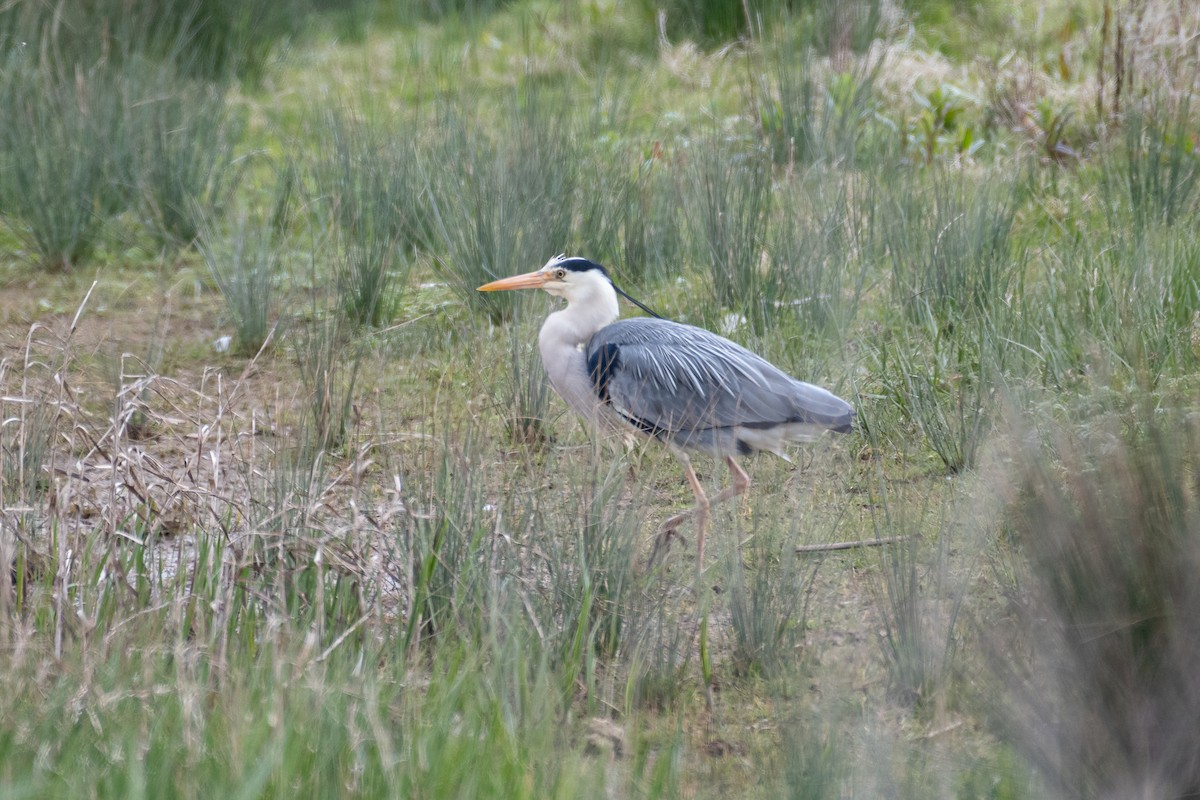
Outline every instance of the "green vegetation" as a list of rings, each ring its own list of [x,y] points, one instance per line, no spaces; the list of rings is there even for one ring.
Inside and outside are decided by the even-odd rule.
[[[0,795],[7,797],[830,797],[989,798],[1184,796],[1200,792],[1197,659],[1200,475],[1200,120],[1195,99],[1200,11],[1189,4],[978,2],[400,0],[194,0],[181,10],[142,0],[15,0],[0,10],[0,528]],[[475,291],[484,281],[534,269],[561,251],[601,260],[619,284],[671,318],[711,327],[857,404],[856,431],[782,459],[749,459],[750,496],[713,512],[706,571],[696,576],[694,541],[650,561],[657,524],[692,501],[675,459],[658,446],[600,447],[548,389],[535,344],[549,298]],[[715,489],[725,469],[697,457],[701,482]]]

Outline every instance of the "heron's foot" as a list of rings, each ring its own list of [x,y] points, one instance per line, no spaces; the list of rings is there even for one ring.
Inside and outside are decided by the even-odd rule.
[[[678,531],[677,526],[663,527],[658,534],[658,542],[665,547],[669,547],[673,540],[677,540],[687,547],[687,539]]]
[[[697,514],[697,509],[693,508],[683,512],[673,515],[663,522],[660,528],[660,536],[668,536],[673,535],[678,536],[679,534],[675,532],[677,528],[685,522],[692,520]]]
[[[676,530],[680,521],[676,521],[668,527],[672,520],[668,520],[662,527],[655,538],[655,542],[648,561],[648,566],[653,566],[660,556],[664,556],[669,550],[673,540],[678,539],[686,548],[688,540]]]

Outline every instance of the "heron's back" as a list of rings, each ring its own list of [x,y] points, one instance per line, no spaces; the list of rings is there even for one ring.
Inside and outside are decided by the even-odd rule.
[[[826,430],[849,432],[856,413],[850,405],[823,388],[794,379],[754,353],[704,329],[660,319],[636,318],[614,322],[595,333],[587,343],[587,372],[597,399],[642,432],[683,448],[706,451],[716,455],[744,454],[766,449],[782,456],[784,443],[813,440]]]

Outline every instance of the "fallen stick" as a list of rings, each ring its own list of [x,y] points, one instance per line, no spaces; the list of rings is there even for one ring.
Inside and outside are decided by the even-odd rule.
[[[881,538],[796,546],[795,553],[806,553],[836,551],[902,543],[910,539],[908,535]]]

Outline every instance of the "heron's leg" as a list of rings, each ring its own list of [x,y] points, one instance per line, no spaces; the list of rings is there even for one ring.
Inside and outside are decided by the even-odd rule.
[[[696,505],[684,512],[674,515],[666,520],[662,525],[650,558],[650,563],[653,564],[661,550],[668,548],[672,538],[684,538],[676,532],[676,528],[684,521],[695,518],[697,522],[698,554],[698,569],[702,566],[706,528],[709,514],[710,503],[686,453],[681,450],[675,450],[676,454],[683,466],[685,475],[696,499]]]
[[[689,509],[669,517],[661,526],[662,533],[669,537],[680,524],[690,519],[707,513],[711,504],[697,477],[687,454],[682,451],[677,451],[676,454],[684,468],[685,475],[696,499],[696,505]]]
[[[710,501],[710,505],[713,506],[747,492],[750,484],[750,479],[748,475],[732,456],[726,456],[725,460],[730,472],[731,484]]]
[[[685,473],[698,503],[692,508],[672,516],[661,525],[659,537],[651,557],[651,563],[656,558],[660,548],[668,545],[671,538],[678,535],[674,530],[682,523],[694,517],[697,522],[697,538],[698,564],[702,569],[706,530],[711,508],[720,503],[745,493],[749,489],[750,478],[731,455],[724,458],[731,474],[731,484],[712,499],[708,498],[693,469],[686,453],[679,451],[676,453],[684,467]]]
[[[750,478],[731,455],[724,458],[731,474],[731,484],[710,500],[705,495],[685,454],[680,454],[687,475],[697,499],[697,505],[693,508],[670,517],[663,523],[662,528],[664,533],[672,530],[685,521],[700,514],[703,506],[703,513],[707,514],[709,508],[746,492],[750,484]]]
[[[689,457],[685,451],[678,449],[672,448],[684,469],[685,475],[696,499],[697,504],[685,511],[674,515],[665,520],[660,527],[660,540],[664,543],[673,537],[680,535],[674,531],[683,522],[697,516],[701,511],[709,506],[709,501],[694,471]]]
[[[711,504],[692,467],[689,458],[683,461],[685,474],[693,491],[697,504],[687,515],[695,516],[697,529],[697,577],[703,571],[706,530]]]

